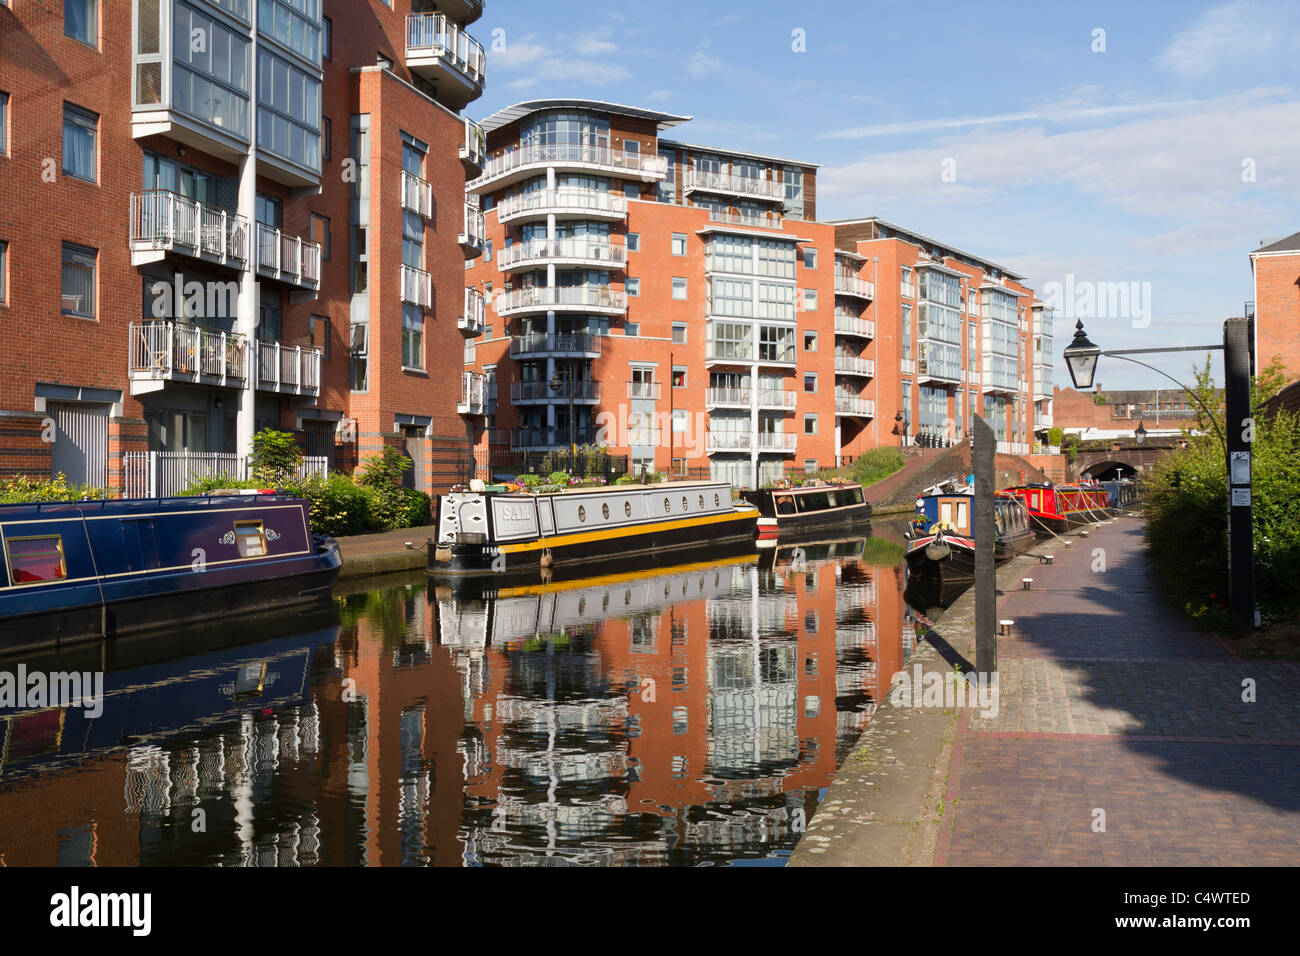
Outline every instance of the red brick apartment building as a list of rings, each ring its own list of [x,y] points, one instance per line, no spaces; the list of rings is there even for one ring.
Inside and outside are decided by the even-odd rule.
[[[639,468],[714,476],[750,486],[795,470],[835,466],[872,447],[965,435],[974,411],[993,417],[1005,451],[1029,451],[1035,430],[1050,425],[1052,328],[1019,275],[879,219],[816,222],[816,163],[685,143],[662,135],[690,118],[608,102],[545,98],[508,107],[483,121],[489,158],[467,189],[486,214],[487,253],[471,265],[466,279],[488,304],[483,326],[467,344],[463,410],[481,416],[477,460],[497,462],[576,444],[605,444]]]
[[[1300,231],[1283,239],[1267,244],[1249,254],[1254,284],[1255,350],[1258,368],[1264,368],[1276,357],[1280,357],[1284,365],[1288,382],[1300,378]]]
[[[253,429],[268,425],[297,432],[307,452],[347,468],[387,443],[402,444],[416,461],[414,481],[428,491],[451,480],[436,469],[452,454],[468,460],[469,431],[458,409],[459,350],[444,348],[480,307],[461,279],[465,260],[482,254],[482,216],[465,201],[464,182],[481,171],[483,134],[458,112],[483,93],[484,49],[463,29],[483,12],[480,0],[53,0],[0,3],[0,316],[7,333],[0,363],[0,475],[65,473],[73,481],[123,488],[123,451],[247,452]]]

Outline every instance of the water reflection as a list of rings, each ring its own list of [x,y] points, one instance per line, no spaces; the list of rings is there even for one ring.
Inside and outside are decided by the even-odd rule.
[[[107,657],[107,702],[97,722],[72,708],[6,717],[0,780],[0,860],[7,864],[428,865],[686,865],[783,861],[913,644],[912,617],[903,600],[905,574],[898,545],[875,537],[780,548],[744,558],[461,595],[417,582],[344,597],[328,621],[263,621],[240,629],[247,645],[231,647],[228,631],[83,652]],[[68,658],[43,665],[67,669],[79,662]],[[176,661],[177,643],[197,652]]]

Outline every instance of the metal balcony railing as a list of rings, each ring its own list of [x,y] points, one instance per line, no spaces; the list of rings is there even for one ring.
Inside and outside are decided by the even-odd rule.
[[[246,379],[248,345],[244,336],[168,321],[147,321],[140,323],[131,323],[129,327],[128,370],[132,380],[181,381],[218,385],[241,382]]]
[[[835,369],[837,374],[848,374],[872,377],[875,373],[875,364],[874,360],[858,357],[842,355],[835,355]]]
[[[727,431],[708,431],[706,435],[706,453],[722,451],[749,451],[753,446],[751,432]]]
[[[468,251],[483,251],[486,239],[485,214],[476,206],[466,202],[464,209],[463,225],[459,238],[459,244]]]
[[[851,296],[868,299],[874,298],[874,286],[871,282],[855,276],[846,275],[838,272],[835,275],[835,294]]]
[[[133,253],[144,253],[174,251],[215,262],[242,268],[248,259],[248,221],[242,217],[166,190],[149,190],[130,196],[130,248]]]
[[[605,286],[591,286],[584,285],[561,287],[534,287],[499,293],[496,302],[496,311],[503,316],[514,312],[543,311],[553,308],[598,309],[610,311],[625,312],[627,308],[627,298],[624,292],[615,291]]]
[[[709,343],[706,349],[706,362],[752,362],[754,353],[752,343]]]
[[[757,439],[757,447],[760,452],[767,451],[786,453],[791,453],[795,451],[798,437],[796,434],[775,432],[759,432]]]
[[[762,178],[756,178],[695,169],[685,170],[683,178],[683,191],[687,193],[693,191],[723,193],[751,198],[785,201],[786,184]]]
[[[774,389],[759,389],[757,395],[757,403],[760,408],[792,410],[796,408],[798,399],[798,393],[790,390]]]
[[[512,357],[557,354],[596,356],[601,354],[601,336],[584,333],[558,334],[517,335],[511,339],[510,352]]]
[[[320,383],[321,351],[315,348],[289,347],[277,342],[262,341],[257,343],[257,389],[292,394],[314,394],[319,391]]]
[[[503,270],[529,264],[544,264],[551,261],[562,260],[605,268],[621,269],[626,263],[626,245],[595,238],[566,238],[562,239],[542,239],[516,243],[501,250],[497,257],[499,268]]]
[[[659,400],[661,393],[661,382],[627,382],[627,398],[633,399]]]
[[[706,392],[706,407],[750,407],[752,403],[752,390],[747,388],[708,388]]]
[[[598,429],[588,427],[575,427],[572,434],[567,426],[530,428],[525,427],[512,429],[510,441],[514,450],[554,448],[569,446],[571,439],[576,445],[592,444],[596,442]]]
[[[850,416],[867,417],[875,417],[875,402],[869,399],[865,399],[858,396],[837,395],[835,401],[835,409],[837,414]]]
[[[468,371],[462,374],[462,387],[460,400],[458,404],[458,413],[468,415],[481,415],[485,413],[487,400],[486,377],[483,373]]]
[[[258,272],[269,277],[308,288],[318,288],[320,283],[321,244],[286,234],[280,230],[262,223],[257,223],[256,263]]]
[[[406,18],[406,57],[432,55],[449,64],[474,86],[483,86],[485,75],[486,55],[482,45],[442,13],[409,13]]]
[[[480,172],[486,159],[486,133],[480,125],[465,116],[464,123],[465,142],[459,148],[460,158],[467,164]]]
[[[571,396],[574,401],[599,401],[601,397],[601,383],[596,381],[580,380],[574,382],[562,382],[559,391],[552,388],[549,381],[516,382],[511,384],[511,397],[513,402],[552,401],[561,403],[568,402]]]
[[[403,264],[401,268],[401,293],[402,301],[428,309],[432,304],[432,286],[431,277],[429,273],[421,269]]]
[[[837,314],[835,318],[835,334],[840,335],[845,335],[869,338],[875,338],[875,324],[874,320],[850,317]]]
[[[578,189],[560,189],[556,190],[537,190],[516,195],[502,201],[497,205],[498,221],[503,222],[527,214],[571,213],[620,218],[627,215],[627,198],[621,194]]]
[[[482,292],[472,287],[466,287],[464,293],[463,307],[462,312],[458,319],[458,328],[461,332],[476,336],[482,333],[486,326],[486,300]]]
[[[432,218],[433,200],[432,184],[421,178],[403,170],[401,174],[402,202],[403,208],[416,213],[426,219]]]
[[[605,171],[636,174],[644,179],[662,178],[667,172],[667,157],[614,150],[604,146],[577,144],[532,144],[489,158],[484,166],[483,174],[468,187],[477,189],[495,179],[533,166],[568,165],[583,167],[595,167]]]
[[[776,213],[768,214],[758,214],[743,212],[734,212],[711,208],[709,214],[710,222],[736,226],[773,229],[782,229],[784,221],[782,216]]]

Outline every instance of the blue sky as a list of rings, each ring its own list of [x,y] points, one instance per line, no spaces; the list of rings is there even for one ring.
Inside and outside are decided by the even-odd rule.
[[[803,4],[664,0],[648,3],[491,0],[471,32],[489,49],[487,93],[469,109],[476,118],[525,99],[569,96],[603,99],[695,117],[670,135],[684,140],[819,162],[819,219],[878,215],[1023,272],[1037,291],[1052,283],[1131,283],[1150,294],[1146,325],[1139,310],[1084,319],[1091,338],[1104,348],[1150,348],[1220,341],[1222,321],[1253,295],[1248,253],[1262,241],[1300,232],[1300,3],[1256,0],[1215,3],[929,3],[924,6],[814,0]],[[1155,387],[1168,381],[1135,366],[1104,358],[1097,377],[1104,387]],[[1150,360],[1183,381],[1189,381],[1192,353]],[[1059,356],[1073,321],[1056,327],[1057,381],[1069,382]],[[797,53],[795,30],[801,31],[806,49]]]

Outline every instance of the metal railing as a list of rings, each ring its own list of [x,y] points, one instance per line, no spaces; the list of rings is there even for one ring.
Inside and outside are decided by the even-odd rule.
[[[486,234],[485,217],[482,211],[476,206],[470,203],[465,203],[463,225],[459,240],[460,244],[478,249],[482,249],[485,243]]]
[[[753,362],[753,347],[751,343],[709,343],[706,349],[706,361],[721,362]]]
[[[711,453],[717,451],[749,451],[753,446],[751,432],[729,431],[711,431],[706,432],[706,453]]]
[[[559,307],[595,308],[622,311],[627,309],[627,293],[613,290],[606,286],[534,287],[499,293],[495,303],[498,314],[503,315],[515,311],[533,311]]]
[[[404,263],[401,267],[401,300],[427,309],[432,305],[432,286],[430,273]]]
[[[432,218],[433,200],[433,192],[431,183],[403,169],[401,176],[402,204],[404,209],[414,212],[426,219]]]
[[[835,333],[870,338],[875,338],[875,324],[874,320],[850,317],[837,314],[835,318]]]
[[[837,374],[850,374],[866,376],[873,376],[875,372],[875,364],[874,360],[858,357],[842,355],[835,355],[835,369]]]
[[[558,391],[554,390],[548,381],[515,382],[511,384],[511,398],[513,402],[534,401],[546,401],[567,402],[571,397],[576,401],[599,401],[601,396],[601,383],[596,381],[580,380],[574,382],[564,382]]]
[[[627,398],[632,399],[658,400],[661,395],[661,382],[627,382]]]
[[[529,335],[518,335],[511,338],[510,353],[512,357],[523,355],[536,355],[550,353],[573,354],[589,354],[597,356],[601,354],[601,336],[584,333],[556,334],[537,333]]]
[[[482,166],[486,159],[486,133],[480,125],[467,117],[464,117],[465,142],[459,148],[460,158],[481,170]]]
[[[531,166],[560,165],[568,164],[599,167],[620,172],[631,172],[646,178],[662,178],[667,172],[667,157],[614,150],[604,146],[576,144],[532,144],[489,158],[485,164],[483,173],[469,188],[480,186],[491,180]]]
[[[277,342],[262,341],[257,343],[257,389],[295,394],[314,393],[319,392],[320,382],[321,353],[319,349],[299,346],[289,347]]]
[[[540,239],[517,243],[502,249],[497,255],[498,267],[503,270],[530,262],[541,263],[551,260],[573,260],[621,269],[626,263],[626,245],[595,238],[565,238],[561,239]]]
[[[321,244],[286,234],[279,230],[262,223],[257,223],[257,270],[263,275],[300,285],[315,288],[320,285]]]
[[[869,299],[874,298],[874,286],[871,282],[858,277],[846,275],[836,272],[835,277],[835,295],[850,295]]]
[[[707,388],[706,393],[706,407],[750,407],[752,403],[752,390],[748,388]]]
[[[757,436],[757,446],[759,451],[772,451],[788,453],[796,450],[798,435],[791,433],[769,432],[759,432]]]
[[[477,335],[481,334],[486,326],[486,300],[482,292],[472,287],[466,287],[464,292],[463,309],[458,319],[458,329],[463,332],[467,332]]]
[[[718,192],[772,200],[785,200],[786,184],[771,180],[696,169],[685,170],[683,178],[683,192],[697,191]]]
[[[835,409],[837,414],[867,417],[875,417],[875,401],[855,396],[837,395],[835,401]]]
[[[166,190],[148,190],[130,195],[130,243],[133,251],[182,250],[194,256],[242,267],[248,260],[248,221],[242,217]]]
[[[569,446],[572,437],[573,443],[579,445],[595,444],[598,430],[590,427],[575,427],[571,436],[569,427],[543,427],[541,428],[512,428],[510,442],[513,449],[554,448]]]
[[[483,373],[467,371],[462,373],[462,384],[461,395],[458,407],[458,413],[476,415],[484,414],[486,407],[487,400],[486,377]]]
[[[516,195],[501,201],[497,206],[498,220],[504,222],[512,218],[529,213],[561,213],[570,212],[602,214],[606,213],[620,218],[627,215],[627,198],[620,194],[579,189],[558,189],[554,190],[537,190]]]
[[[241,481],[247,479],[250,473],[248,456],[233,454],[201,452],[151,452],[123,452],[123,495],[127,498],[162,497],[178,495],[186,491],[202,480],[222,476]],[[328,472],[328,459],[322,456],[303,458],[296,477],[326,476]]]
[[[797,405],[798,393],[790,390],[774,389],[759,389],[757,395],[757,403],[760,408],[793,410]]]
[[[709,214],[710,222],[736,226],[775,229],[782,229],[784,221],[782,216],[778,214],[758,214],[739,212],[733,212],[711,208]]]
[[[169,380],[180,379],[195,381],[210,379],[213,384],[244,381],[247,374],[247,342],[244,336],[166,321],[131,323],[129,327],[129,376],[133,379]]]
[[[482,45],[442,13],[409,13],[406,18],[406,56],[429,54],[445,59],[476,86],[483,85],[485,75],[486,55]]]

